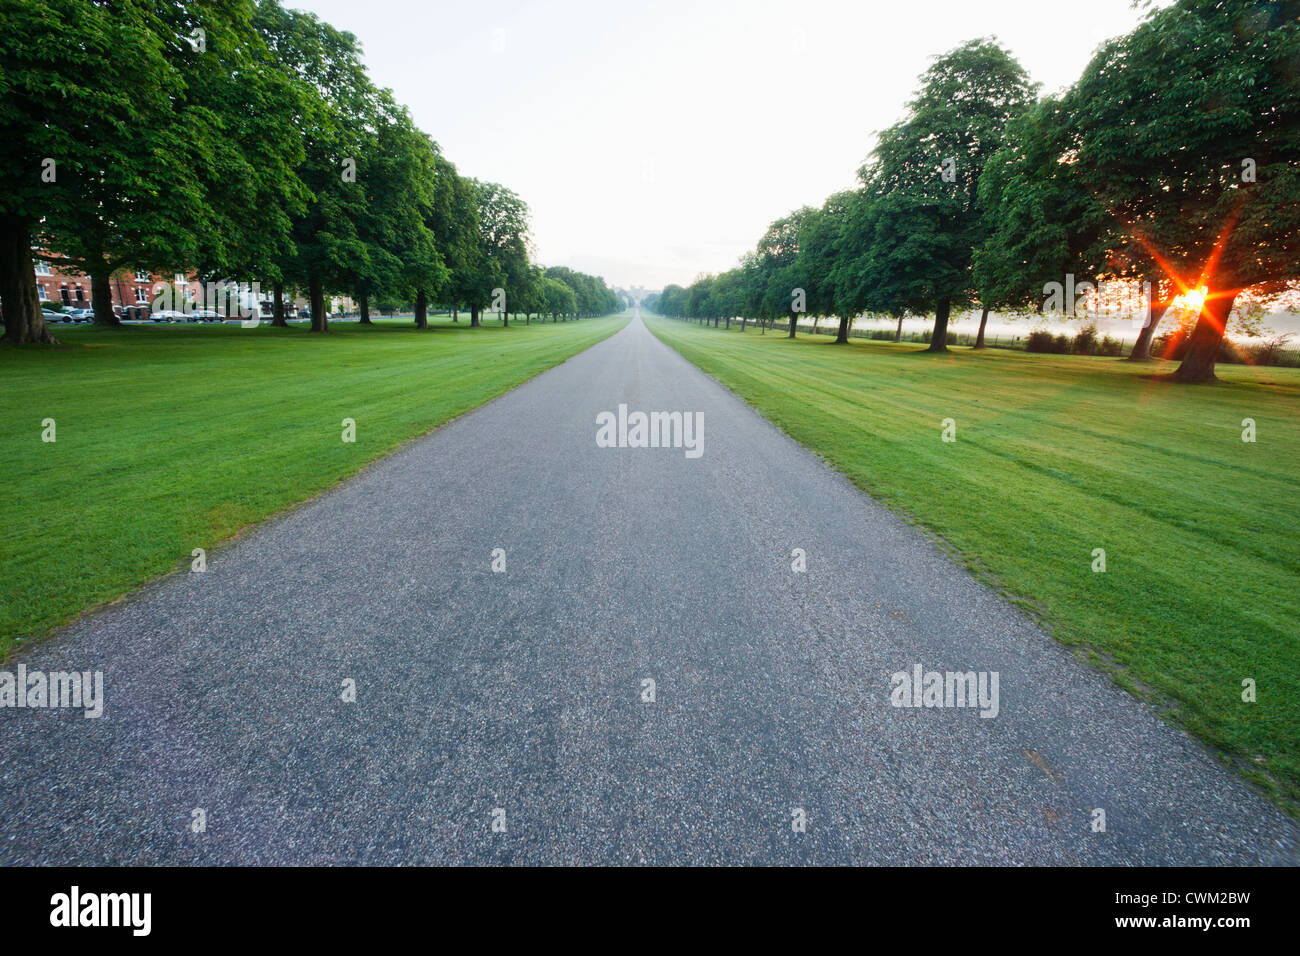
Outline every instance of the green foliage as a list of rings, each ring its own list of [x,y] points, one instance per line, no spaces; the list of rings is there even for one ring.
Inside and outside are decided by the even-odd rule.
[[[950,312],[975,305],[1024,312],[1041,311],[1051,283],[1126,281],[1146,290],[1158,315],[1175,295],[1204,284],[1211,289],[1199,321],[1187,331],[1187,356],[1212,356],[1177,374],[1188,382],[1209,379],[1234,300],[1243,295],[1254,308],[1300,286],[1300,27],[1300,0],[1182,0],[1152,12],[1134,32],[1103,45],[1075,87],[1037,102],[1027,74],[1006,51],[990,40],[973,40],[940,57],[925,74],[903,120],[881,133],[856,191],[830,197],[820,210],[804,207],[774,222],[736,268],[683,289],[672,285],[647,304],[662,315],[696,318],[738,314],[770,321],[790,315],[792,290],[803,289],[809,317],[840,315],[842,341],[850,318],[864,312],[895,317],[934,314],[936,329],[945,330]],[[1239,308],[1236,331],[1255,334],[1259,323]],[[1084,350],[1103,351],[1103,344],[1090,340]]]
[[[802,289],[803,314],[812,317],[841,316],[840,342],[847,339],[848,320],[864,311],[897,317],[910,313],[924,314],[942,301],[944,329],[948,308],[972,303],[978,294],[973,273],[975,254],[992,228],[978,189],[986,161],[1005,142],[1007,125],[1032,103],[1032,86],[1022,68],[1003,49],[988,41],[972,41],[938,59],[923,77],[923,84],[905,120],[883,133],[870,163],[860,171],[863,188],[830,196],[821,208],[804,207],[774,221],[736,268],[715,277],[702,277],[688,290],[669,285],[648,306],[663,316],[704,319],[742,315],[772,321],[789,317]]]
[[[507,301],[530,281],[528,254],[528,207],[514,192],[498,184],[471,180],[476,210],[477,243],[461,285],[463,304],[476,312],[489,306],[497,288],[504,290]]]
[[[1300,110],[1300,0],[1181,0],[1168,8],[1157,10],[1131,34],[1104,44],[1065,101],[1076,129],[1068,155],[1074,176],[1122,226],[1115,255],[1132,260],[1154,259],[1176,292],[1203,286],[1210,290],[1176,378],[1193,382],[1211,380],[1234,300],[1244,289],[1263,295],[1279,294],[1300,277]]]
[[[373,243],[367,243],[365,178],[370,168],[367,144],[383,121],[384,100],[366,75],[355,36],[338,30],[309,13],[286,10],[270,0],[259,4],[259,26],[273,55],[275,67],[293,77],[304,98],[294,133],[302,141],[305,157],[297,172],[311,195],[304,213],[292,217],[291,236],[294,253],[281,263],[285,280],[310,291],[313,330],[325,330],[322,292],[352,288],[358,275],[371,276],[383,271],[384,264],[372,262]]]
[[[99,317],[113,322],[106,280],[126,266],[164,273],[195,272],[200,280],[231,278],[302,289],[310,295],[313,330],[325,331],[324,297],[328,294],[446,301],[479,312],[500,286],[514,306],[541,303],[537,270],[529,261],[527,205],[507,187],[463,178],[387,89],[378,89],[367,74],[356,38],[307,13],[286,9],[276,0],[126,0],[108,5],[69,0],[34,3],[0,0],[0,116],[7,134],[0,141],[0,165],[6,177],[0,200],[0,293],[6,307],[6,334],[17,331],[19,341],[51,341],[36,309],[34,282],[18,277],[34,243],[50,261],[90,273]],[[575,315],[608,314],[620,305],[603,280],[585,276],[575,290]]]
[[[1090,282],[1105,276],[1158,279],[1158,271],[1148,256],[1131,263],[1111,255],[1118,224],[1073,174],[1073,164],[1063,161],[1070,147],[1073,119],[1056,98],[1049,97],[1009,121],[1006,143],[989,157],[979,181],[979,199],[984,217],[985,241],[973,251],[973,280],[980,302],[993,308],[1032,311],[1042,303],[1046,283],[1064,284],[1068,273]]]
[[[903,121],[882,133],[870,163],[860,171],[866,194],[865,208],[858,208],[856,220],[868,229],[867,243],[854,269],[865,308],[877,312],[923,312],[936,303],[959,308],[977,300],[972,271],[974,252],[985,240],[989,228],[977,189],[987,161],[1005,142],[1008,122],[1031,104],[1033,88],[1026,73],[1006,51],[989,41],[972,41],[939,58],[923,76],[921,88]]]
[[[26,233],[52,263],[85,271],[102,293],[111,274],[127,265],[182,272],[231,255],[222,240],[233,229],[227,203],[295,195],[293,179],[277,160],[262,164],[243,151],[258,144],[243,142],[229,76],[249,74],[247,86],[255,105],[268,85],[250,68],[261,47],[251,28],[252,0],[147,3],[130,0],[110,5],[54,0],[48,3],[5,3],[0,9],[0,121],[5,129],[0,155],[7,181],[0,193],[0,216],[14,217],[7,227]],[[210,201],[223,183],[242,183],[241,192],[221,191],[222,203]],[[102,298],[97,320],[116,321]],[[57,73],[47,57],[57,50]]]
[[[585,317],[609,314],[619,310],[621,306],[619,298],[606,284],[603,278],[593,276],[564,267],[551,267],[545,270],[545,277],[558,281],[571,291],[574,301],[568,312],[581,317]]]
[[[444,173],[439,146],[415,127],[405,109],[394,103],[386,90],[380,94],[375,137],[358,169],[357,185],[365,192],[364,213],[358,233],[368,246],[368,255],[355,263],[350,289],[361,295],[389,289],[413,295],[443,288],[450,275],[437,238],[439,177]]]
[[[541,297],[544,304],[544,311],[553,317],[572,315],[577,312],[577,300],[574,291],[570,286],[556,278],[545,276],[542,280],[542,293]]]
[[[1184,287],[1206,282],[1214,289],[1256,288],[1279,292],[1300,274],[1300,85],[1300,3],[1295,0],[1184,0],[1155,12],[1132,33],[1103,45],[1064,102],[1076,131],[1071,144],[1075,177],[1124,228],[1124,246],[1153,250]],[[1253,169],[1253,182],[1243,175]]]

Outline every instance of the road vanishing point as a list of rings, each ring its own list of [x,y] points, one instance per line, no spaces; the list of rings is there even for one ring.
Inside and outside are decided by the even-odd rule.
[[[618,334],[373,464],[356,478],[209,555],[207,572],[170,574],[128,600],[90,615],[21,656],[27,670],[103,671],[104,715],[88,720],[80,710],[0,710],[0,864],[1295,864],[1298,827],[1201,745],[1084,663],[1002,596],[956,564],[922,532],[871,499],[657,339],[637,317]],[[673,448],[597,447],[597,417],[624,404],[631,410],[703,413],[701,457]],[[917,668],[999,675],[996,717],[973,707],[894,707],[892,675]],[[806,573],[793,571],[795,548],[806,554]]]

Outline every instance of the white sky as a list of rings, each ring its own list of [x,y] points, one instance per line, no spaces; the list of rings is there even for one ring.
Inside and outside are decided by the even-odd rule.
[[[729,268],[774,219],[803,204],[819,205],[828,194],[850,186],[878,131],[897,121],[931,58],[973,37],[995,36],[1049,92],[1073,83],[1101,41],[1129,31],[1143,16],[1128,0],[888,0],[556,0],[530,3],[517,0],[283,0],[286,6],[309,10],[359,38],[373,79],[393,92],[463,173],[513,188],[530,206],[538,261],[603,275],[613,285],[653,288]]]

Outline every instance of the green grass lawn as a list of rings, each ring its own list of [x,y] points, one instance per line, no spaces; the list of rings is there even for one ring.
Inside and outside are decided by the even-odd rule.
[[[5,397],[0,413],[0,485],[6,494],[0,540],[0,658],[23,639],[39,636],[88,608],[116,598],[160,574],[188,564],[194,547],[210,549],[245,527],[336,484],[395,447],[495,397],[620,329],[628,316],[570,322],[469,329],[466,315],[457,326],[442,318],[427,331],[415,331],[408,322],[381,322],[372,328],[338,322],[329,336],[313,336],[304,327],[243,329],[236,326],[134,326],[112,331],[88,327],[55,327],[66,348],[0,348],[0,371]],[[343,418],[356,419],[356,443],[341,441]],[[57,441],[42,442],[42,420],[55,419]]]
[[[1153,702],[1174,721],[1218,746],[1248,776],[1261,783],[1294,814],[1300,802],[1300,507],[1300,369],[1219,366],[1220,385],[1179,387],[1150,377],[1172,365],[1138,366],[1114,359],[958,349],[945,357],[926,354],[918,346],[785,338],[782,333],[730,332],[652,317],[647,323],[655,334],[878,499],[936,534],[972,569],[1033,612],[1060,640],[1084,649],[1127,688]],[[941,441],[941,420],[955,419],[957,441]],[[1244,678],[1256,680],[1258,702],[1242,702]],[[1094,548],[1105,548],[1106,573],[1092,572]],[[1242,442],[1244,418],[1255,419],[1257,442]]]

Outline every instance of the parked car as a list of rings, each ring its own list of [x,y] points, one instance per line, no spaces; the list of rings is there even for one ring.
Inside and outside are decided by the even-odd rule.
[[[159,310],[151,314],[152,321],[169,323],[193,321],[186,313],[174,310]]]
[[[61,311],[56,311],[42,308],[42,316],[46,322],[61,322],[70,321],[68,314]]]
[[[94,318],[94,313],[93,309],[87,308],[78,308],[66,313],[70,317],[73,322],[93,322]]]
[[[144,303],[132,303],[120,308],[121,319],[129,321],[148,321],[151,317],[151,311],[148,305]]]
[[[220,322],[224,321],[224,317],[215,310],[194,310],[191,314],[193,321],[207,322]]]

